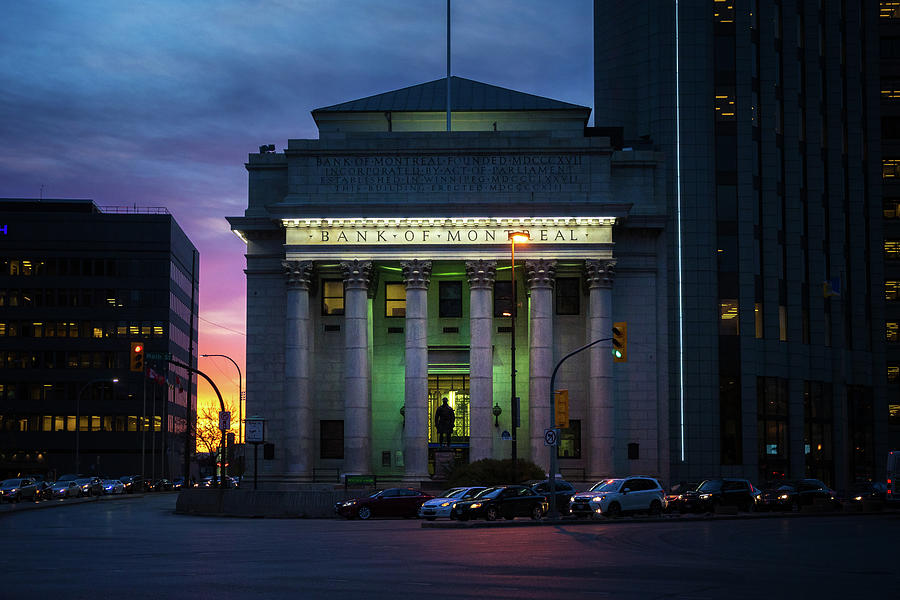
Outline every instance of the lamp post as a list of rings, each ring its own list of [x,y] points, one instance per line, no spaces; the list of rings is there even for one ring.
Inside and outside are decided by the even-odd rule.
[[[239,410],[239,422],[238,443],[243,443],[243,429],[242,406],[243,403],[242,398],[242,379],[240,367],[238,365],[232,358],[226,355],[216,354],[202,354],[201,357],[222,357],[228,359],[237,369],[239,380],[238,398]]]
[[[80,389],[76,398],[75,447],[75,452],[74,461],[75,465],[74,474],[78,476],[80,469],[80,446],[79,442],[80,424],[80,400],[83,392],[95,383],[102,382],[118,383],[118,378],[97,378],[89,381]]]
[[[508,233],[508,239],[511,245],[511,284],[512,288],[511,327],[511,415],[512,443],[511,447],[512,469],[512,483],[516,483],[517,479],[517,428],[519,415],[517,406],[516,385],[516,331],[517,309],[517,296],[515,272],[515,246],[516,242],[524,243],[530,240],[530,234],[526,231],[513,231]]]

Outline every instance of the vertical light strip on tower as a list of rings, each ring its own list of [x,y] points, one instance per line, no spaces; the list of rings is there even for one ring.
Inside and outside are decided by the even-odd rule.
[[[678,286],[678,325],[679,397],[680,454],[681,462],[685,461],[684,403],[684,372],[683,295],[683,268],[681,206],[682,201],[681,186],[680,113],[679,30],[679,2],[675,0],[675,74],[676,96],[676,233]]]
[[[450,46],[451,42],[450,33],[450,0],[447,0],[447,104],[446,109],[447,117],[446,128],[447,132],[451,132],[451,59]]]

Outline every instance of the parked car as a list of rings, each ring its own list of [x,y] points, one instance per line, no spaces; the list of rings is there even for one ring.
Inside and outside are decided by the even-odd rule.
[[[864,502],[877,503],[882,503],[886,501],[887,484],[883,482],[858,482],[851,485],[848,490],[847,501],[851,503],[860,503]]]
[[[83,495],[87,496],[102,495],[105,493],[102,481],[97,477],[85,477],[74,480],[76,483],[81,486]]]
[[[112,495],[117,495],[125,493],[125,488],[124,483],[119,480],[113,479],[106,479],[101,481],[104,489],[104,493]]]
[[[667,513],[677,510],[678,501],[682,499],[683,496],[686,492],[695,490],[700,484],[700,482],[678,482],[670,487],[664,498],[664,508]]]
[[[432,521],[438,518],[449,518],[454,503],[461,500],[465,500],[473,498],[480,492],[486,488],[482,486],[475,487],[462,487],[452,488],[440,493],[437,497],[428,500],[422,504],[418,511],[418,516],[427,520]]]
[[[557,478],[554,483],[556,500],[556,507],[560,514],[570,514],[569,505],[576,491],[573,485],[566,481]],[[549,506],[550,496],[550,479],[544,480],[534,480],[525,483],[534,491],[538,494],[544,496],[547,500]]]
[[[492,521],[502,517],[510,521],[519,516],[529,516],[535,520],[541,519],[549,508],[546,499],[535,492],[529,487],[522,485],[510,485],[489,487],[470,500],[457,501],[451,508],[451,519],[465,521],[472,519],[482,518]]]
[[[366,497],[352,499],[337,503],[335,509],[338,514],[349,519],[358,518],[365,520],[375,516],[382,517],[416,517],[419,508],[424,502],[433,498],[433,496],[412,488],[390,488],[377,491]]]
[[[37,488],[36,497],[37,500],[47,500],[52,499],[52,487],[50,482],[44,481],[37,481],[36,484]]]
[[[815,504],[825,505],[838,510],[842,507],[835,492],[818,479],[803,479],[801,480],[785,480],[776,482],[768,486],[763,492],[757,508],[763,510],[798,510],[803,506],[811,506]]]
[[[172,491],[174,488],[173,484],[170,480],[162,478],[155,481],[152,485],[152,491]]]
[[[588,492],[579,492],[573,497],[570,507],[573,514],[580,516],[599,516],[616,517],[627,513],[646,512],[652,515],[659,515],[662,511],[665,493],[656,478],[641,476],[633,476],[628,478],[604,480],[593,485]]]
[[[16,478],[0,481],[0,499],[9,502],[18,502],[22,500],[35,500],[38,490],[36,483],[33,480],[24,478]]]
[[[717,478],[703,481],[695,490],[685,492],[676,503],[679,512],[696,512],[701,511],[712,512],[719,506],[733,506],[744,512],[750,512],[755,508],[757,499],[757,491],[749,480],[734,478]]]
[[[184,486],[184,477],[180,477],[173,480],[173,488],[177,490],[183,488]]]
[[[59,480],[51,485],[52,498],[76,498],[81,497],[84,495],[81,487],[76,480]]]

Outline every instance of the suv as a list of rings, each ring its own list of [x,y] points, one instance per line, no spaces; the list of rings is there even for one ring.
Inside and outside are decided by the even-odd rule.
[[[700,511],[713,512],[717,506],[733,506],[742,511],[749,512],[755,508],[757,491],[747,479],[727,478],[718,478],[703,481],[697,489],[684,493],[675,504],[680,512]]]
[[[603,515],[611,518],[627,513],[646,512],[652,515],[659,515],[662,511],[665,493],[656,478],[642,476],[634,476],[621,479],[609,479],[598,482],[587,492],[580,492],[574,495],[570,504],[570,512],[577,516],[596,516]]]

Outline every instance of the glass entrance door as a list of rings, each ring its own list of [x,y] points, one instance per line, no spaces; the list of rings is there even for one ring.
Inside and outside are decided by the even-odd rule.
[[[450,374],[440,374],[429,374],[428,411],[428,428],[429,468],[433,474],[434,462],[434,452],[439,446],[439,438],[434,421],[435,412],[441,405],[444,398],[448,399],[448,404],[454,411],[455,422],[450,440],[456,463],[468,463],[469,431],[470,416],[469,411],[469,377],[468,373]]]

